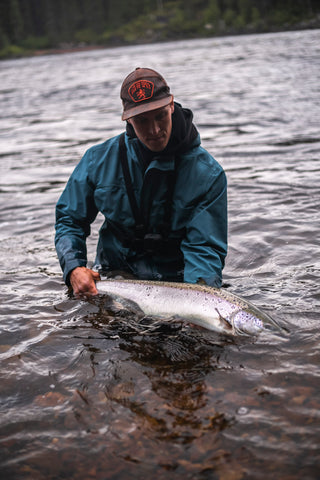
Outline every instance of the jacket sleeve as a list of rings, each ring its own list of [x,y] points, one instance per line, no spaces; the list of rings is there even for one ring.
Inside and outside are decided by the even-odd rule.
[[[86,239],[90,234],[90,226],[96,217],[98,212],[94,202],[94,190],[89,178],[91,158],[92,153],[88,150],[70,177],[66,187],[56,205],[55,244],[59,260],[63,273],[63,278],[67,285],[70,285],[69,276],[73,269],[80,266],[86,266],[87,262],[87,256]]]
[[[227,252],[227,183],[224,171],[221,169],[220,173],[211,183],[204,198],[198,203],[187,226],[185,239],[182,241],[181,248],[184,255],[185,268],[184,269],[184,281],[190,283],[196,283],[202,278],[209,286],[221,287],[222,277],[222,272]]]

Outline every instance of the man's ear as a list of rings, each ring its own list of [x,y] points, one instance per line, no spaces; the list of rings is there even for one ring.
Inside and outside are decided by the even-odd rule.
[[[174,112],[174,107],[175,109],[174,104],[174,99],[172,99],[172,102],[170,104],[171,110],[171,114],[175,113]]]

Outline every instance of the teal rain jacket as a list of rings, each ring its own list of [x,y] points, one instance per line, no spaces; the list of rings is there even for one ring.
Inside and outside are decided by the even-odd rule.
[[[144,169],[141,159],[141,152],[137,138],[132,138],[125,134],[125,140],[129,169],[137,202],[148,217],[148,232],[156,233],[165,222],[170,222],[169,237],[179,240],[179,247],[176,252],[164,251],[158,254],[136,251],[131,247],[125,246],[116,231],[122,231],[134,237],[135,222],[128,197],[122,169],[119,159],[119,136],[113,138],[88,150],[72,174],[57,204],[56,211],[56,233],[55,244],[65,281],[69,286],[69,275],[74,268],[87,265],[86,239],[90,233],[90,226],[100,211],[106,219],[99,231],[96,264],[104,270],[122,270],[133,273],[137,278],[179,281],[195,283],[202,279],[208,284],[217,287],[221,286],[222,271],[227,250],[227,185],[225,173],[216,160],[204,149],[200,146],[200,135],[196,137],[188,151],[175,160],[155,159]],[[168,175],[174,175],[175,182],[172,194],[171,211],[169,217],[165,207],[165,199],[168,194]]]

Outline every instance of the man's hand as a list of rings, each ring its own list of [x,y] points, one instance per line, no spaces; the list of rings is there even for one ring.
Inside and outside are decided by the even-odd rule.
[[[99,273],[85,267],[78,267],[71,271],[70,278],[70,282],[75,296],[84,297],[88,297],[93,296],[99,294],[95,284],[96,281],[100,280],[100,276]]]

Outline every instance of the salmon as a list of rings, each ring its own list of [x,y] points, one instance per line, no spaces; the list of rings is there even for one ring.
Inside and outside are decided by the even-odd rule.
[[[137,280],[117,279],[110,279],[97,281],[98,293],[123,298],[135,303],[146,315],[159,316],[163,318],[176,316],[189,322],[207,329],[235,335],[256,335],[265,330],[275,329],[281,330],[280,325],[267,314],[263,312],[249,302],[223,288],[216,288],[204,285],[183,283]]]

